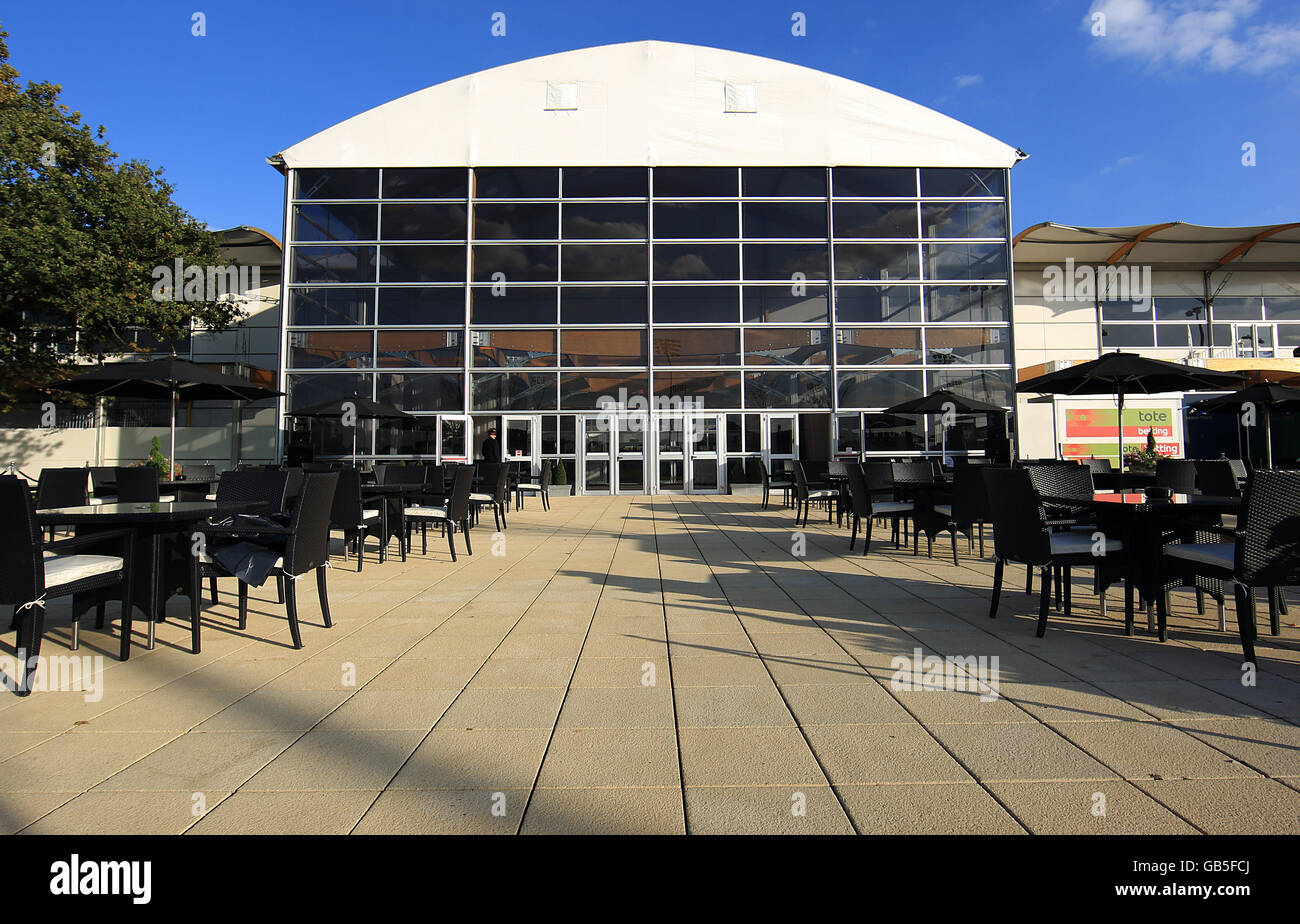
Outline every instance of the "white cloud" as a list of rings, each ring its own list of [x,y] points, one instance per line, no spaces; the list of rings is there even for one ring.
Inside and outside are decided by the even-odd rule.
[[[1103,50],[1119,56],[1141,59],[1154,66],[1202,67],[1215,72],[1238,70],[1257,74],[1300,61],[1300,22],[1268,21],[1258,15],[1261,7],[1259,0],[1093,0],[1083,25]],[[1095,22],[1097,13],[1104,14],[1105,35],[1097,35]]]
[[[955,78],[955,84],[958,89],[962,89],[979,84],[983,82],[983,76],[980,74],[972,74],[968,75],[960,75]]]
[[[1116,170],[1126,167],[1140,160],[1140,156],[1136,155],[1131,155],[1119,158],[1114,164],[1103,167],[1100,171],[1100,175],[1105,175]]]

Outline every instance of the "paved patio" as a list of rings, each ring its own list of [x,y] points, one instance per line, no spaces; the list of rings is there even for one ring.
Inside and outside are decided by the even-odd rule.
[[[0,693],[0,831],[35,833],[539,833],[543,832],[876,833],[1300,833],[1300,634],[1294,609],[1280,638],[1261,636],[1258,686],[1243,687],[1235,633],[1219,633],[1213,610],[1197,618],[1190,593],[1177,594],[1170,642],[1122,635],[1122,594],[1112,590],[1109,618],[1102,619],[1085,574],[1077,575],[1072,619],[1053,616],[1046,638],[1036,639],[1020,566],[1012,567],[1000,618],[986,618],[992,565],[965,552],[954,568],[943,536],[931,561],[876,542],[869,557],[847,553],[847,534],[812,518],[803,557],[795,556],[792,511],[760,508],[755,497],[556,498],[548,514],[535,501],[515,515],[495,556],[490,525],[473,533],[476,554],[451,564],[444,543],[430,538],[430,554],[353,571],[337,557],[329,579],[335,629],[321,628],[313,581],[302,582],[305,650],[294,651],[272,586],[255,590],[247,632],[234,628],[234,582],[223,581],[222,605],[205,610],[204,653],[190,655],[186,621],[161,625],[157,649],[120,663],[107,633],[83,630],[81,655],[104,654],[101,700],[89,703],[83,692]],[[923,655],[998,657],[998,689],[895,691],[891,658]],[[68,654],[66,617],[56,604],[44,655]]]

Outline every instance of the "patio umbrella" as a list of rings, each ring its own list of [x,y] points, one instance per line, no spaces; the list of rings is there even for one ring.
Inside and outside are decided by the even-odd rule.
[[[1116,394],[1118,409],[1118,442],[1120,472],[1124,469],[1123,442],[1123,410],[1125,395],[1220,389],[1240,384],[1245,379],[1240,375],[1148,358],[1139,354],[1117,351],[1104,354],[1098,358],[1018,383],[1015,390],[1019,393],[1057,394],[1061,395]]]
[[[181,401],[208,400],[256,400],[280,395],[284,393],[258,385],[247,379],[223,373],[173,355],[167,358],[140,362],[129,361],[107,364],[64,381],[50,384],[49,388],[100,397],[170,398],[169,430],[170,440],[169,464],[175,465],[175,436],[177,404]]]
[[[886,409],[884,413],[918,415],[955,413],[967,415],[984,414],[1005,414],[1005,409],[986,402],[964,396],[945,389],[938,389],[925,396],[900,403]],[[947,425],[941,428],[941,456],[946,458],[946,443]]]
[[[1206,413],[1239,413],[1247,403],[1259,409],[1265,445],[1265,468],[1273,467],[1271,446],[1270,415],[1272,409],[1294,410],[1300,408],[1300,389],[1269,382],[1265,382],[1244,388],[1232,393],[1204,400],[1191,406],[1195,411]]]
[[[356,420],[371,419],[404,419],[412,416],[401,409],[358,396],[339,399],[302,409],[286,413],[287,417],[328,419],[337,418],[341,420],[350,410]],[[352,462],[355,467],[357,454],[356,441],[357,428],[352,426]]]

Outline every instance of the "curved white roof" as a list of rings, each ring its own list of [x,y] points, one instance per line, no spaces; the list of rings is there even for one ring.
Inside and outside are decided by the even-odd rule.
[[[774,166],[837,165],[1009,167],[1023,156],[1017,149],[942,114],[883,91],[810,68],[743,53],[675,43],[644,41],[581,49],[508,64],[432,86],[361,113],[288,148],[280,155],[286,167],[583,165]]]

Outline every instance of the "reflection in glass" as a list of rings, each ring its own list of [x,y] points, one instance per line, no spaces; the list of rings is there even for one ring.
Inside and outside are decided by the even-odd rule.
[[[848,365],[918,365],[922,363],[921,344],[921,333],[919,328],[904,328],[875,327],[841,329],[840,334],[844,342],[837,344],[838,363]]]
[[[658,397],[695,402],[692,406],[713,409],[739,408],[741,404],[741,381],[739,372],[723,373],[701,370],[697,371],[656,371],[655,376],[655,392]]]
[[[350,368],[367,367],[372,364],[372,346],[370,331],[321,332],[295,331],[289,334],[289,367],[294,368]]]
[[[566,244],[562,249],[562,273],[565,281],[645,281],[648,277],[647,250],[645,245],[586,245]]]
[[[657,367],[684,366],[723,366],[739,364],[740,332],[735,329],[713,328],[656,328],[654,335],[654,362]]]
[[[577,324],[646,323],[648,316],[648,287],[642,286],[566,286],[561,289],[561,323],[567,325]]]
[[[795,420],[786,417],[769,418],[769,450],[771,456],[791,456],[794,451],[795,429]]]
[[[903,323],[920,323],[921,319],[920,287],[914,286],[836,286],[835,318],[841,323],[875,323],[880,322]]]
[[[987,243],[983,244],[924,244],[923,249],[927,278],[934,279],[971,279],[1004,278],[1008,277],[1007,248],[1006,243]]]
[[[916,203],[837,202],[833,205],[835,234],[837,238],[914,238],[918,236]]]
[[[473,268],[471,279],[476,282],[502,282],[506,285],[522,282],[547,282],[556,280],[557,245],[498,245],[475,245],[472,249]],[[464,278],[463,249],[461,255],[460,277]]]
[[[400,204],[386,204],[382,206],[382,228],[384,240],[465,240],[467,226],[466,207],[462,204],[404,203]]]
[[[830,407],[829,378],[826,373],[800,373],[802,372],[778,371],[745,374],[745,403],[747,407],[761,408],[798,407]]]
[[[859,453],[863,450],[861,414],[841,414],[836,416],[836,446],[835,450],[837,454]]]
[[[656,241],[667,239],[698,239],[737,238],[739,234],[739,217],[735,202],[702,202],[688,203],[656,202],[654,206],[654,234]]]
[[[1110,348],[1154,345],[1154,333],[1152,324],[1129,324],[1109,323],[1102,328],[1102,341],[1103,349]]]
[[[744,244],[744,279],[749,280],[825,280],[828,275],[827,248],[824,244]]]
[[[827,239],[827,213],[825,204],[817,202],[748,202],[743,204],[743,233],[746,238],[774,238],[785,239],[808,238]]]
[[[645,461],[641,458],[636,459],[619,459],[618,464],[618,490],[622,493],[641,493],[645,491],[644,478]]]
[[[379,171],[372,168],[328,168],[324,169],[300,169],[295,171],[297,183],[297,199],[372,199],[377,196]]]
[[[374,300],[375,290],[371,288],[331,288],[295,288],[289,290],[288,325],[340,325],[371,324],[374,320]]]
[[[910,244],[837,244],[834,248],[835,272],[838,280],[876,280],[917,279],[919,274],[917,246]]]
[[[922,205],[922,222],[923,236],[929,238],[995,238],[1004,239],[1006,235],[1005,208],[1001,202],[952,202],[948,203],[926,203]]]
[[[645,239],[647,235],[646,204],[635,203],[565,203],[563,208],[563,237],[567,239]]]
[[[358,395],[368,397],[371,393],[371,378],[370,374],[346,373],[318,373],[314,374],[294,374],[286,376],[287,410],[302,409],[328,401],[339,400]]]
[[[1002,169],[955,168],[920,168],[921,197],[1005,197],[1006,170]]]
[[[1153,316],[1153,306],[1150,299],[1125,300],[1110,299],[1101,302],[1101,311],[1103,320],[1112,321],[1134,321],[1143,320],[1150,321]]]
[[[671,197],[678,198],[736,197],[738,191],[737,182],[737,169],[733,167],[660,167],[653,170],[655,196],[661,198]]]
[[[926,334],[926,345],[930,363],[938,365],[1004,364],[1010,362],[1009,357],[1006,330],[999,328],[930,328]]]
[[[476,240],[555,240],[558,235],[558,206],[553,203],[512,203],[508,204],[487,203],[475,205],[474,213],[474,235]]]
[[[926,293],[929,321],[940,322],[1002,323],[1010,319],[1009,301],[1010,289],[1006,286],[926,286]]]
[[[584,452],[589,455],[609,455],[611,443],[609,424],[605,421],[598,418],[585,418],[583,422],[584,442]]]
[[[1262,320],[1263,304],[1262,299],[1258,297],[1217,297],[1212,300],[1212,312],[1215,320]]]
[[[463,168],[436,167],[432,168],[385,168],[383,172],[383,198],[430,199],[465,199],[467,195],[467,171]]]
[[[824,286],[799,284],[783,286],[745,286],[743,301],[744,321],[749,322],[796,323],[808,323],[825,322],[828,317],[826,301],[827,290]]]
[[[1270,320],[1300,320],[1300,296],[1265,296],[1267,315]]]
[[[464,247],[457,245],[385,245],[382,250],[380,258],[380,281],[397,283],[406,282],[454,282],[463,281],[465,277],[465,262]]]
[[[747,328],[744,333],[745,347],[745,364],[750,365],[770,364],[793,365],[817,365],[829,363],[829,330],[822,328]]]
[[[826,169],[819,167],[747,167],[742,169],[742,194],[747,197],[826,197]]]
[[[557,168],[527,167],[512,167],[508,168],[475,168],[474,173],[474,196],[481,198],[556,198],[558,194],[559,175]]]
[[[1156,346],[1187,348],[1208,346],[1206,328],[1204,324],[1184,324],[1163,323],[1156,325],[1157,341]]]
[[[506,373],[471,373],[472,407],[474,411],[518,411],[547,410],[556,408],[556,374],[540,372],[510,372]]]
[[[1160,297],[1155,300],[1155,316],[1157,320],[1202,320],[1206,317],[1203,299],[1191,297]]]
[[[464,286],[443,286],[439,287],[386,287],[379,290],[380,307],[379,323],[385,325],[463,325],[465,309]]]
[[[471,317],[473,325],[518,324],[555,324],[557,316],[557,289],[550,286],[535,286],[507,285],[504,289],[488,286],[476,286],[472,288],[472,302]]]
[[[646,373],[617,373],[583,372],[562,374],[560,388],[560,408],[564,410],[594,410],[599,408],[598,399],[606,395],[613,401],[625,401],[634,396],[645,398],[649,393]]]
[[[451,457],[462,458],[468,456],[466,444],[468,428],[466,420],[443,417],[440,422],[441,430],[441,457]]]
[[[436,450],[437,417],[413,417],[408,420],[392,421],[377,421],[375,431],[376,455],[416,455],[433,456]]]
[[[835,167],[831,170],[834,197],[860,197],[867,198],[916,197],[917,191],[916,168],[894,167]]]
[[[614,329],[568,329],[563,331],[561,342],[561,365],[568,367],[599,366],[643,366],[647,365],[646,348],[646,331],[614,327]]]
[[[739,316],[739,286],[661,286],[657,285],[653,287],[654,318],[655,324],[672,323],[736,323]]]
[[[716,458],[693,458],[692,463],[692,469],[693,489],[697,491],[707,491],[716,490],[718,486],[718,462]]]
[[[839,403],[840,407],[879,408],[888,407],[925,394],[923,373],[919,371],[873,371],[866,372],[841,373],[838,377],[838,387]]]
[[[296,246],[292,248],[293,258],[292,283],[373,283],[375,279],[376,248],[372,246]]]
[[[294,239],[298,241],[365,241],[377,239],[377,210],[375,205],[337,204],[313,203],[294,207]]]
[[[610,460],[598,460],[586,459],[584,469],[584,490],[588,492],[608,492],[610,488]]]
[[[382,367],[463,367],[461,331],[397,330],[380,330],[377,335],[377,365]]]
[[[648,171],[643,167],[565,167],[563,173],[563,194],[565,198],[645,198],[648,194]]]
[[[1009,406],[1014,404],[1014,374],[1009,370],[973,369],[955,369],[928,372],[930,390],[945,389],[966,397],[1000,406]]]
[[[509,330],[495,329],[475,331],[472,362],[475,367],[498,367],[507,368],[533,366],[554,366],[556,362],[556,333],[552,330]]]
[[[925,450],[925,436],[923,428],[923,417],[909,418],[894,415],[872,414],[863,415],[862,450],[869,453],[892,452],[920,452]]]
[[[654,263],[654,276],[655,280],[678,281],[692,280],[705,281],[717,280],[726,281],[739,279],[739,251],[735,244],[705,244],[677,245],[655,244],[653,253]]]
[[[376,377],[376,398],[379,402],[392,405],[408,412],[433,411],[460,413],[464,407],[463,380],[461,375],[448,373],[379,373]]]

